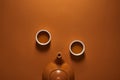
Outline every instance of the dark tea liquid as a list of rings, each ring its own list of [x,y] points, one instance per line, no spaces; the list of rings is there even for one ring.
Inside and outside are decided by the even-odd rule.
[[[43,31],[44,32],[39,33],[38,38],[39,42],[44,43],[48,42],[49,38],[49,34],[48,33]]]
[[[76,42],[72,44],[71,49],[73,52],[77,54],[81,52],[83,48],[82,44],[78,42]]]

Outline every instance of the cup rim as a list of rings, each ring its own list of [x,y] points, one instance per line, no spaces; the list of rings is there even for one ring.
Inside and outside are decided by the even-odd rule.
[[[40,29],[42,30],[37,31],[35,39],[36,39],[36,42],[40,45],[46,45],[50,43],[51,39],[51,35],[49,31],[44,29]],[[38,40],[38,36],[40,32],[41,33],[42,32],[46,32],[49,36],[49,40],[47,42],[43,43]]]
[[[71,54],[75,56],[79,56],[83,54],[85,50],[85,46],[83,42],[80,40],[74,40],[70,43],[69,48],[69,50]],[[76,54],[77,53],[74,53],[71,49],[72,44],[76,42],[79,42],[83,47],[82,51],[81,52]]]

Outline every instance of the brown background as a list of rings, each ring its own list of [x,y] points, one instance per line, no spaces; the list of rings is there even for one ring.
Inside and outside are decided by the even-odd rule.
[[[66,62],[72,66],[75,73],[75,80],[120,80],[120,4],[120,0],[0,0],[0,47],[0,80],[41,80],[41,75],[44,68],[48,63],[53,61],[56,56],[57,52],[61,51],[64,58]],[[51,32],[52,38],[50,49],[46,52],[42,52],[36,49],[35,40],[35,36],[36,32],[41,29],[46,29]],[[77,61],[74,60],[70,57],[68,47],[70,42],[75,39],[80,39],[85,43],[86,47],[85,56],[81,60]]]

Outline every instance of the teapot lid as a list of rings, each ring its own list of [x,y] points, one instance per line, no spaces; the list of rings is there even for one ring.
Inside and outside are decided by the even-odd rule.
[[[50,74],[50,78],[49,76],[50,80],[68,80],[68,76],[66,72],[60,69],[55,69],[57,70],[53,70]]]

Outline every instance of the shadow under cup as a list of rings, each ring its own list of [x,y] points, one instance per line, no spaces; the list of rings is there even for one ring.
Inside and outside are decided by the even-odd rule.
[[[75,56],[79,56],[83,54],[85,50],[85,46],[83,42],[79,40],[75,40],[73,41],[72,41],[69,47],[70,53]]]

